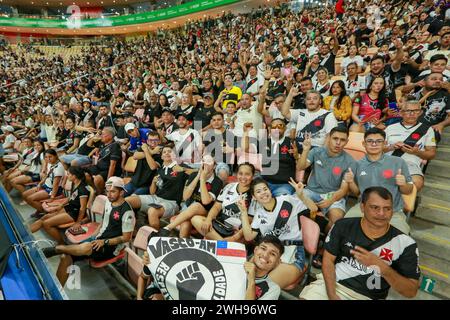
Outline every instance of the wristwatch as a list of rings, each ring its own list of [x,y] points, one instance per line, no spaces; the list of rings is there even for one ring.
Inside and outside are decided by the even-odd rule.
[[[110,239],[105,239],[104,242],[104,246],[109,246],[109,243]]]

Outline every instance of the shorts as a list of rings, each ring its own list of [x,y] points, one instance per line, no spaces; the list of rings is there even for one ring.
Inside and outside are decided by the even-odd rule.
[[[24,172],[24,175],[31,177],[33,183],[34,182],[39,182],[41,179],[40,174],[32,173],[34,172],[26,171],[28,172]]]
[[[82,261],[82,260],[91,259],[95,261],[102,261],[111,259],[115,257],[115,253],[117,246],[104,246],[97,251],[93,250],[91,254],[92,255],[86,256],[87,255],[81,256],[72,256],[72,258],[73,262]],[[95,240],[94,238],[92,241]]]
[[[410,175],[412,176],[414,175],[418,175],[423,177],[424,175],[422,169],[418,164],[411,162],[407,161],[406,163],[408,167]]]
[[[106,183],[108,176],[108,171],[101,171],[97,166],[93,166],[88,168],[87,167],[86,172],[87,172],[92,176],[100,175]]]
[[[159,208],[164,208],[164,213],[163,217],[165,218],[170,217],[174,215],[178,212],[179,208],[179,207],[176,201],[172,200],[167,200],[159,197],[155,195],[139,195],[139,198],[141,202],[141,206],[140,211],[147,213],[150,207]]]
[[[321,209],[322,213],[327,214],[330,209],[339,209],[343,211],[345,214],[346,210],[346,200],[347,199],[343,198],[338,201],[335,201],[331,206],[327,208]],[[325,199],[326,199],[328,194],[321,194],[317,193],[306,188],[304,190],[304,194],[316,203],[317,203]]]
[[[215,172],[216,176],[219,176],[220,171],[226,171],[229,177],[231,175],[231,171],[229,165],[223,162],[218,162],[216,165]]]
[[[46,185],[43,185],[42,188],[44,190],[51,196],[52,196],[52,190],[53,188]],[[54,196],[58,196],[62,194],[63,193],[63,189],[60,185],[60,187],[58,187],[57,194]]]
[[[282,256],[281,255],[281,260],[283,263],[295,265],[299,270],[303,270],[305,266],[305,251],[303,246],[291,245],[287,246],[284,246],[284,252]]]
[[[317,275],[317,280],[311,283],[302,290],[299,297],[306,300],[329,300],[328,294],[327,294],[325,282],[323,278],[323,274],[321,273]],[[336,282],[336,294],[343,300],[372,300],[368,297],[363,295],[356,292],[351,289],[344,286]]]

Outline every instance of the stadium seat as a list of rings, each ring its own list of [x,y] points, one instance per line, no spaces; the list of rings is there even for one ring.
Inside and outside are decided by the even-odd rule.
[[[144,226],[139,229],[133,243],[132,248],[126,247],[125,249],[125,253],[127,275],[128,279],[136,286],[137,284],[137,280],[143,268],[142,259],[138,253],[139,250],[146,250],[148,237],[152,233],[158,231],[148,226]]]
[[[308,261],[305,267],[306,268],[305,273],[290,285],[283,289],[287,290],[291,290],[295,288],[301,279],[301,286],[306,285],[311,275],[310,275],[313,257],[317,252],[320,234],[320,230],[319,226],[316,222],[309,218],[305,216],[301,216],[300,219],[302,236],[304,249],[309,256]]]
[[[104,212],[105,205],[107,198],[105,195],[98,195],[93,202],[91,210],[87,211],[91,222],[82,225],[82,228],[87,232],[80,235],[73,235],[67,230],[65,234],[67,241],[71,244],[78,244],[86,241],[92,236],[99,224],[95,219],[95,215],[103,216]]]
[[[362,143],[364,139],[364,135],[363,133],[355,132],[350,132],[349,135],[349,140],[347,144],[344,149],[347,152],[357,161],[361,159],[365,156],[366,152],[364,147]]]
[[[136,169],[137,163],[137,159],[136,161],[133,157],[129,157],[126,162],[124,167],[124,171],[128,173],[134,173]]]
[[[97,268],[95,269],[102,268],[108,265],[116,262],[124,258],[125,256],[125,249],[123,249],[118,255],[113,258],[106,260],[101,261],[97,261],[90,259],[89,261],[89,265],[93,268]]]

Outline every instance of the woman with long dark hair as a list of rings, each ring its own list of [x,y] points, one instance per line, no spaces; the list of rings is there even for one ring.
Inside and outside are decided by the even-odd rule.
[[[25,202],[37,210],[35,214],[31,217],[39,217],[41,212],[43,212],[42,201],[55,198],[62,193],[61,181],[65,174],[64,168],[57,155],[56,151],[53,149],[49,149],[44,152],[46,165],[44,167],[45,172],[44,176],[38,184],[37,186],[28,190],[23,193],[23,197]]]
[[[237,204],[241,200],[245,201],[245,205],[247,209],[251,202],[251,197],[250,186],[255,173],[255,169],[253,165],[248,163],[243,163],[239,165],[237,175],[237,182],[231,183],[225,186],[212,207],[206,216],[197,215],[192,218],[191,222],[195,229],[207,239],[214,240],[224,240],[238,242],[243,240],[243,233],[240,220],[241,212]]]
[[[241,211],[241,215],[243,235],[246,241],[251,241],[269,235],[274,235],[282,241],[285,247],[285,253],[281,258],[282,263],[270,273],[271,279],[278,284],[280,288],[284,288],[292,284],[303,274],[305,267],[305,253],[302,241],[302,236],[300,218],[301,214],[309,217],[311,212],[316,212],[318,208],[311,199],[306,196],[303,192],[304,187],[302,183],[297,183],[291,178],[290,184],[296,191],[296,195],[282,195],[275,197],[272,194],[266,181],[261,178],[256,178],[252,183],[250,188],[253,200],[248,210],[244,201],[239,201],[238,206]],[[251,223],[248,216],[253,216],[253,220]]]
[[[386,86],[384,78],[380,77],[374,77],[369,84],[366,93],[355,99],[353,107],[352,118],[354,122],[349,131],[364,132],[373,127],[384,129],[383,121],[386,117],[386,113],[388,106],[388,101],[386,91]]]
[[[22,194],[25,190],[25,185],[29,183],[35,182],[39,182],[41,179],[42,173],[44,166],[44,155],[45,147],[44,143],[37,139],[34,143],[34,154],[31,159],[29,167],[28,165],[22,170],[16,170],[16,173],[20,173],[16,176],[12,174],[7,180],[5,187],[9,193],[13,188],[17,190]]]
[[[352,111],[351,97],[347,96],[345,84],[342,80],[338,80],[333,83],[331,87],[331,95],[324,98],[323,103],[323,107],[324,109],[332,111],[334,115],[338,122],[348,124],[351,117]]]
[[[57,226],[70,223],[74,223],[70,228],[75,231],[80,229],[82,221],[85,218],[90,192],[87,186],[84,170],[82,168],[73,166],[68,169],[67,179],[72,183],[72,186],[68,197],[62,202],[48,203],[48,210],[50,212],[35,222],[31,224],[30,229],[32,233],[36,232],[42,228],[54,239],[60,244],[64,244],[64,240]]]

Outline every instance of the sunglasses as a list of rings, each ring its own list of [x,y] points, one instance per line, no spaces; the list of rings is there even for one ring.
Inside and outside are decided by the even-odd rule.
[[[271,128],[274,129],[282,129],[286,126],[283,124],[279,124],[277,125],[271,125]]]

